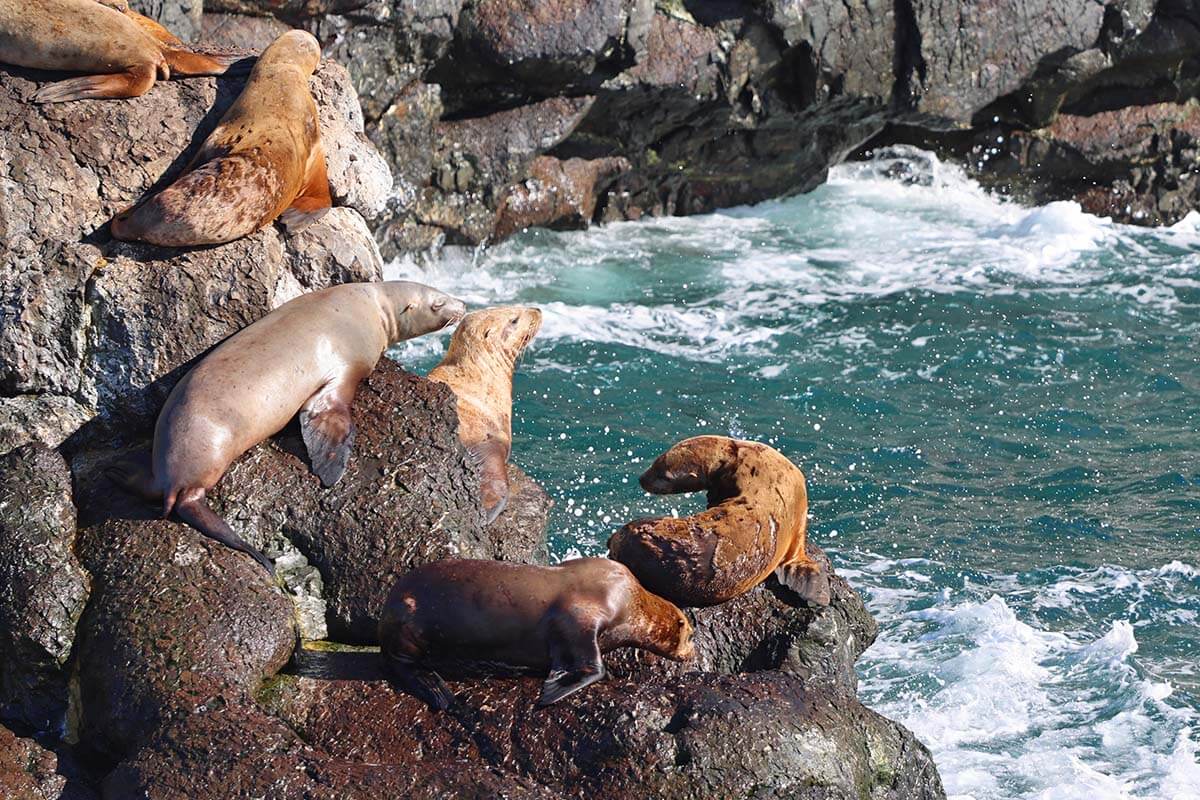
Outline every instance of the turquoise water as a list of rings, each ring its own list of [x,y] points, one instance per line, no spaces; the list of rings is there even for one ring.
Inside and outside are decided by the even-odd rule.
[[[635,478],[661,450],[687,435],[717,433],[768,441],[795,460],[809,476],[813,536],[865,598],[881,623],[881,637],[860,662],[863,701],[912,728],[933,751],[951,795],[960,798],[1199,798],[1200,721],[1200,384],[1200,215],[1166,231],[1119,227],[1062,202],[1035,209],[999,202],[926,153],[908,152],[901,161],[839,166],[826,186],[803,197],[700,217],[619,224],[580,233],[531,232],[478,256],[459,252],[436,266],[392,265],[389,277],[415,277],[480,304],[534,303],[546,312],[543,330],[520,366],[515,385],[514,456],[557,500],[551,529],[554,554],[601,553],[609,533],[634,516],[698,510],[702,497],[652,498],[642,493]],[[445,337],[409,343],[395,355],[421,372],[439,360]]]

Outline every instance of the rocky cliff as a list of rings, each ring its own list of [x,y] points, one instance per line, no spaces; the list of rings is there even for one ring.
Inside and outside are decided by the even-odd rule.
[[[495,525],[483,528],[476,469],[459,444],[452,394],[386,360],[360,387],[353,411],[358,432],[350,468],[336,487],[325,491],[310,471],[298,430],[290,427],[236,461],[212,495],[213,504],[246,539],[276,559],[280,579],[113,487],[103,474],[107,463],[148,445],[158,408],[189,365],[217,342],[298,293],[345,281],[379,279],[383,263],[367,220],[380,229],[431,227],[406,217],[386,161],[368,140],[404,118],[369,101],[365,120],[353,84],[372,63],[347,50],[351,73],[328,60],[313,78],[337,208],[298,236],[273,227],[228,245],[179,251],[111,241],[104,226],[115,212],[176,176],[240,89],[237,77],[162,82],[141,99],[32,106],[27,100],[46,75],[0,66],[0,796],[7,798],[112,798],[645,797],[941,798],[941,784],[928,753],[905,729],[861,706],[856,696],[853,663],[874,638],[874,624],[857,595],[838,579],[834,605],[819,612],[795,605],[782,589],[764,587],[728,605],[695,613],[700,659],[686,667],[630,652],[612,655],[608,680],[547,710],[535,709],[538,680],[457,676],[461,705],[451,714],[434,714],[385,680],[373,649],[375,617],[394,574],[449,555],[545,562],[548,497],[515,466],[513,500]],[[549,96],[499,109],[485,119],[429,117],[436,140],[414,128],[390,127],[394,163],[404,143],[451,189],[422,184],[469,217],[516,231],[530,212],[586,223],[597,212],[595,187],[632,169],[625,156],[559,158],[544,153],[581,126],[600,96],[585,75],[607,68],[616,41],[655,36],[645,9],[611,4],[590,34],[544,10],[561,28],[551,49],[495,16],[472,17],[478,36],[498,35],[535,65],[495,74],[499,93],[535,80],[579,81],[590,97]],[[430,4],[412,27],[377,25],[378,48],[435,60],[451,52],[464,13]],[[249,47],[278,28],[275,20],[204,16],[199,27]],[[349,25],[366,13],[361,3],[273,3],[324,25]],[[475,181],[517,181],[504,197],[473,196]],[[194,17],[198,2],[142,4],[148,11]],[[575,188],[547,200],[524,171]],[[450,141],[471,145],[471,157],[437,161]],[[332,50],[372,41],[346,28]],[[377,77],[399,93],[415,90],[396,73]]]
[[[205,31],[231,45],[264,41],[284,24],[309,28],[349,70],[364,102],[368,134],[392,164],[395,182],[387,210],[371,221],[385,257],[431,251],[444,244],[492,243],[528,226],[572,227],[651,214],[691,214],[810,190],[823,182],[829,166],[878,146],[914,141],[965,163],[990,186],[1034,201],[1077,198],[1086,208],[1134,223],[1172,222],[1198,203],[1192,99],[1200,92],[1200,6],[1193,0],[1006,0],[966,3],[931,0],[864,0],[804,2],[793,0],[328,0],[206,0]]]

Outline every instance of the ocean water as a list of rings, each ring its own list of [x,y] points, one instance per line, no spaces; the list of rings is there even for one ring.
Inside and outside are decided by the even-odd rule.
[[[809,195],[700,217],[616,224],[582,232],[530,232],[483,253],[459,252],[432,266],[393,264],[388,275],[431,282],[476,304],[536,304],[546,312],[543,329],[521,364],[515,383],[514,458],[555,497],[551,545],[556,556],[603,553],[607,535],[632,517],[699,510],[703,496],[645,496],[635,480],[657,454],[687,435],[714,433],[768,441],[801,465],[809,479],[813,537],[866,599],[881,625],[880,638],[859,663],[863,701],[912,729],[932,750],[951,796],[961,799],[1200,799],[1200,214],[1166,230],[1134,229],[1085,214],[1072,202],[1029,208],[988,197],[957,170],[920,151],[899,151],[877,161],[837,167],[826,185]],[[441,358],[444,336],[407,343],[392,355],[422,373]]]

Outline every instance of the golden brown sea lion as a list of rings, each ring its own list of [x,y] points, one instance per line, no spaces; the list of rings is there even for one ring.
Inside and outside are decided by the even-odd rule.
[[[542,317],[539,309],[524,307],[498,307],[470,312],[453,334],[446,356],[428,375],[429,379],[447,384],[456,393],[460,440],[478,461],[481,469],[481,492],[486,524],[490,524],[504,508],[509,492],[506,464],[511,452],[512,379],[517,360],[539,330]]]
[[[661,495],[706,490],[708,510],[685,518],[664,517],[636,520],[622,527],[609,539],[609,555],[629,567],[646,588],[682,606],[708,606],[725,602],[755,587],[774,572],[781,583],[815,605],[829,604],[829,576],[806,554],[807,498],[804,475],[792,462],[768,445],[718,436],[700,436],[681,441],[659,457],[639,479],[644,490]]]
[[[674,660],[688,660],[693,656],[692,627],[679,608],[645,590],[625,567],[604,557],[569,560],[556,566],[538,566],[488,560],[442,560],[404,574],[391,591],[379,623],[379,640],[390,667],[406,689],[439,710],[449,707],[454,698],[434,667],[480,664],[510,671],[548,673],[538,704],[548,705],[601,679],[605,673],[601,654],[622,647],[640,648]]]
[[[235,459],[258,443],[279,431],[299,412],[302,435],[315,473],[326,487],[334,484],[346,469],[355,432],[350,409],[358,383],[371,372],[389,344],[438,330],[459,320],[465,312],[464,303],[430,287],[411,282],[349,283],[306,294],[291,300],[219,344],[176,384],[157,419],[150,468],[127,461],[109,472],[116,481],[148,498],[162,498],[164,518],[172,512],[207,536],[253,556],[270,571],[270,561],[248,545],[206,504],[205,496]]]
[[[224,243],[246,236],[280,218],[291,231],[299,230],[319,218],[331,205],[324,148],[321,141],[317,109],[309,89],[309,79],[319,64],[321,53],[316,39],[304,31],[291,31],[277,38],[260,56],[240,96],[205,140],[186,172],[171,185],[139,205],[118,215],[110,225],[113,237],[124,240],[138,240],[165,246],[192,246]]]
[[[127,98],[147,93],[158,77],[220,75],[243,56],[194,53],[154,21],[132,12],[123,4],[121,10],[95,0],[0,0],[0,61],[21,67],[96,74],[51,83],[38,91],[32,99],[44,103],[100,98]]]

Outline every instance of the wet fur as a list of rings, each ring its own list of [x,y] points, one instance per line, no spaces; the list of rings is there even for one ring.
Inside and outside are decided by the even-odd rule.
[[[445,560],[426,565],[403,575],[391,591],[380,620],[379,636],[385,658],[403,686],[438,709],[450,705],[449,691],[435,670],[438,666],[496,668],[504,674],[532,672],[548,676],[540,703],[552,703],[604,676],[601,653],[623,647],[637,647],[680,661],[692,657],[691,625],[677,607],[643,589],[626,567],[607,559],[575,559],[553,567],[480,560]]]
[[[807,498],[804,474],[782,454],[766,445],[716,436],[700,436],[680,442],[658,458],[640,479],[648,492],[666,494],[707,490],[708,509],[683,518],[664,517],[634,520],[617,531],[609,540],[609,556],[625,564],[648,589],[682,606],[707,606],[722,603],[750,590],[778,570],[781,581],[803,593],[807,600],[818,605],[828,604],[828,576],[822,576],[819,565],[806,555]]]

